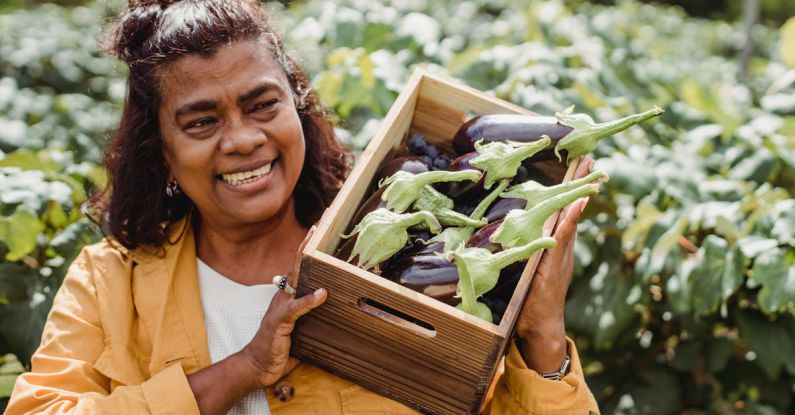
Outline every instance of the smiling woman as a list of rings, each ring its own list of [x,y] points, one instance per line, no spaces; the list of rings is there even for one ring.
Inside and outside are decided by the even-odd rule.
[[[319,105],[303,73],[286,54],[259,4],[246,0],[133,0],[112,30],[112,51],[129,66],[127,95],[117,133],[109,143],[104,160],[111,186],[93,199],[94,210],[109,235],[99,243],[85,248],[71,267],[55,300],[30,372],[19,376],[6,413],[263,414],[414,414],[414,410],[289,356],[292,330],[297,319],[323,303],[328,294],[322,287],[310,295],[294,298],[303,240],[336,194],[348,169],[349,154],[335,139],[329,114]],[[505,373],[484,411],[491,415],[527,412],[578,413],[598,410],[584,380],[574,345],[566,339],[562,323],[563,303],[571,274],[574,231],[583,203],[569,208],[555,235],[562,250],[552,250],[538,267],[538,294],[526,305],[517,331],[524,349],[513,346],[506,361]]]
[[[260,222],[275,216],[281,210],[293,211],[292,194],[304,165],[305,141],[291,88],[284,72],[271,55],[256,41],[241,41],[221,48],[210,57],[189,56],[169,64],[161,70],[162,103],[158,112],[166,163],[169,168],[169,180],[175,180],[200,211],[202,220],[213,228]]]
[[[208,148],[215,145],[223,151],[236,151],[235,146],[259,146],[258,140],[268,139],[284,145],[276,136],[268,138],[267,133],[283,134],[282,120],[295,118],[292,127],[298,129],[309,152],[300,151],[303,161],[292,159],[300,174],[298,182],[286,183],[288,189],[294,188],[296,216],[305,227],[311,226],[336,194],[347,171],[350,155],[335,140],[330,115],[317,101],[304,74],[287,54],[260,6],[244,1],[134,1],[111,32],[111,50],[129,65],[128,94],[117,133],[106,151],[106,164],[111,180],[109,191],[94,198],[94,205],[108,214],[108,227],[120,243],[129,248],[145,245],[163,245],[168,231],[159,224],[177,222],[195,208],[199,194],[166,198],[165,187],[174,178],[181,188],[199,183],[183,183],[164,159],[175,155],[174,145]],[[272,144],[267,152],[260,149],[248,158],[201,166],[207,175],[240,173],[265,166],[264,153],[278,151]],[[227,119],[234,107],[245,115],[233,120]],[[246,47],[234,48],[234,41],[249,43]],[[265,137],[254,137],[253,130],[260,130]],[[203,197],[218,197],[210,192]]]

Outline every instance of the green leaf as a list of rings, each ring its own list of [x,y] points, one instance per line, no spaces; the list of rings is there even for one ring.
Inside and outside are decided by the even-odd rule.
[[[644,414],[665,415],[677,413],[680,406],[680,390],[679,381],[673,373],[660,367],[654,367],[641,373],[633,378],[628,389],[621,397],[613,414],[618,415],[637,415]]]
[[[675,350],[674,358],[672,362],[672,366],[679,371],[692,372],[701,361],[703,352],[703,343],[699,341],[690,341],[679,343]]]
[[[738,239],[737,243],[741,251],[746,258],[753,259],[759,255],[767,251],[776,249],[779,243],[777,240],[763,237],[756,235],[752,235]]]
[[[790,67],[795,67],[795,17],[790,17],[781,28],[781,39],[779,47],[779,53],[783,62]]]
[[[764,183],[769,179],[777,164],[777,158],[768,150],[764,148],[757,148],[750,157],[743,158],[740,162],[731,169],[729,173],[729,177],[735,180],[740,180],[753,181],[759,183]]]
[[[10,397],[14,387],[18,374],[8,374],[6,375],[0,375],[0,398],[6,398]]]
[[[795,199],[791,199],[776,203],[771,210],[773,225],[771,231],[771,235],[783,243],[795,246]]]
[[[620,274],[620,270],[605,263],[601,263],[595,275],[589,279],[585,279],[577,283],[570,293],[565,312],[567,328],[586,333],[593,339],[595,349],[606,350],[614,346],[617,338],[630,328],[635,318],[634,306],[637,300],[633,301],[629,300],[631,291],[634,286],[632,279]]]
[[[100,236],[92,226],[88,219],[83,218],[74,222],[57,234],[54,238],[50,240],[49,246],[55,250],[59,255],[63,257],[66,263],[70,263],[84,246],[96,242]]]
[[[698,277],[693,274],[698,267],[700,260],[694,256],[686,258],[680,262],[676,270],[666,282],[666,291],[668,300],[673,310],[677,313],[685,315],[690,313],[692,309],[692,279]]]
[[[12,302],[25,301],[29,298],[36,289],[37,281],[37,270],[14,262],[2,262],[0,265],[0,304],[7,304]]]
[[[0,305],[0,331],[11,352],[17,355],[24,364],[28,363],[32,355],[40,343],[42,331],[52,304],[52,294],[47,294],[40,292],[36,292],[26,301],[17,302]]]
[[[787,250],[776,248],[762,253],[757,257],[754,263],[751,276],[762,288],[759,293],[758,301],[762,310],[767,313],[782,312],[788,309],[795,310],[795,264],[787,262]]]
[[[643,275],[646,282],[654,275],[660,273],[663,269],[671,251],[678,246],[678,242],[685,230],[688,224],[688,212],[684,212],[668,230],[659,237],[651,251],[649,263]]]
[[[628,249],[636,248],[642,246],[646,238],[649,231],[661,217],[663,213],[657,209],[654,205],[645,200],[641,200],[636,209],[635,219],[629,224],[622,234],[622,246]]]
[[[68,221],[68,217],[61,206],[58,202],[50,201],[50,206],[46,214],[47,222],[52,226],[57,228],[61,228],[67,225]]]
[[[8,154],[0,160],[0,167],[17,167],[23,170],[37,170],[49,173],[55,173],[60,170],[60,166],[47,155],[46,151],[42,151],[37,154],[29,150],[21,149]]]
[[[795,318],[787,314],[779,315],[776,321],[771,321],[760,314],[747,311],[738,311],[736,318],[741,338],[748,343],[756,355],[757,362],[771,380],[778,378],[780,371],[785,368],[789,374],[795,374],[795,347],[792,347],[795,342]]]
[[[707,340],[706,349],[706,358],[707,370],[711,373],[716,373],[721,371],[725,368],[731,357],[736,351],[737,347],[729,340],[725,338],[715,338]]]
[[[37,235],[44,230],[44,226],[34,212],[24,206],[19,206],[11,216],[7,217],[0,217],[0,240],[10,249],[6,255],[6,260],[15,261],[20,259],[34,250],[37,245]]]
[[[699,314],[706,314],[715,312],[720,304],[735,292],[742,282],[744,263],[744,258],[736,245],[730,248],[726,239],[713,235],[708,235],[704,240],[698,254],[699,262],[690,279],[692,286],[692,298],[694,311]]]

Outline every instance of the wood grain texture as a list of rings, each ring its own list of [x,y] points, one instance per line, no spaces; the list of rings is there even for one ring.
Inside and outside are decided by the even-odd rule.
[[[453,415],[477,413],[500,359],[503,355],[525,297],[530,287],[541,252],[530,258],[499,326],[486,322],[450,306],[357,267],[332,256],[341,242],[340,234],[352,225],[350,221],[368,193],[373,176],[382,163],[399,153],[409,133],[420,133],[440,148],[451,152],[451,139],[461,124],[471,115],[499,113],[532,113],[527,110],[453,81],[420,70],[413,74],[332,204],[324,214],[304,252],[298,287],[299,296],[324,286],[329,292],[327,303],[299,319],[293,338],[293,355],[328,371],[428,414]],[[552,182],[570,178],[577,162],[567,168],[551,164],[543,171]],[[557,213],[545,223],[544,234],[550,234],[557,218]]]

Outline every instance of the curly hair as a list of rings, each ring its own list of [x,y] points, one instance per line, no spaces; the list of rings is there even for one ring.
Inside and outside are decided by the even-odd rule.
[[[297,219],[307,227],[316,221],[337,193],[349,169],[351,155],[336,139],[330,113],[318,101],[304,73],[286,53],[265,12],[256,2],[247,0],[130,0],[128,8],[111,27],[108,50],[128,65],[127,92],[119,126],[106,148],[103,164],[109,176],[109,187],[92,198],[91,209],[102,216],[103,228],[129,250],[144,244],[163,248],[168,241],[167,226],[183,218],[194,209],[193,202],[181,193],[169,198],[166,193],[168,170],[162,149],[163,143],[157,113],[162,100],[157,72],[165,65],[193,53],[209,58],[223,45],[242,40],[256,40],[266,46],[286,75],[294,95],[306,142],[306,156],[298,182],[293,192]]]

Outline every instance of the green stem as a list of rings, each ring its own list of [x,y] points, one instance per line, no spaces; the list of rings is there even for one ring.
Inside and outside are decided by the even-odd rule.
[[[565,112],[556,116],[561,124],[574,128],[571,132],[558,142],[554,151],[559,160],[561,160],[559,149],[569,149],[569,154],[568,161],[572,159],[589,152],[595,147],[596,143],[599,139],[607,137],[624,130],[631,126],[647,120],[657,116],[665,112],[660,108],[656,106],[649,110],[641,113],[627,116],[616,120],[599,123],[588,122],[588,123],[583,122],[580,114],[571,115]]]
[[[487,224],[487,221],[481,220],[477,220],[450,209],[440,208],[432,212],[441,223],[446,226],[465,227],[470,227],[479,228]]]
[[[575,200],[585,196],[591,195],[597,193],[599,190],[599,184],[586,184],[574,189],[547,199],[539,203],[526,211],[531,212],[534,217],[543,218],[542,224],[544,221],[556,211],[564,207]]]
[[[398,220],[398,224],[405,228],[407,228],[418,224],[422,222],[426,223],[432,233],[437,234],[441,231],[441,225],[435,216],[431,213],[424,210],[423,210],[409,214],[405,214]]]
[[[599,189],[599,184],[587,184],[562,194],[549,198],[527,210],[516,213],[510,212],[495,232],[489,238],[490,242],[500,243],[506,246],[515,246],[520,245],[525,241],[530,241],[543,237],[543,223],[555,212],[578,198],[597,193]]]
[[[488,209],[495,200],[500,196],[502,191],[510,184],[510,179],[503,179],[494,190],[490,193],[479,203],[471,214],[470,218],[478,220],[482,219]]]
[[[473,315],[475,314],[475,310],[477,298],[474,287],[474,283],[465,265],[462,266],[458,265],[459,275],[459,284],[461,291],[462,309],[469,314]]]
[[[536,182],[526,182],[513,187],[499,196],[505,198],[518,198],[525,199],[527,202],[525,209],[531,208],[542,201],[563,193],[570,191],[583,185],[594,181],[600,178],[606,178],[607,174],[601,171],[595,171],[582,178],[559,184],[554,186],[546,187]]]
[[[513,248],[507,249],[494,254],[492,257],[492,268],[500,269],[500,270],[514,263],[527,259],[535,252],[541,249],[550,249],[555,247],[556,243],[555,239],[551,237],[542,237],[544,238],[537,239],[527,244]]]
[[[472,169],[473,170],[465,170],[450,172],[452,171],[432,171],[421,173],[416,175],[418,182],[424,186],[439,182],[466,181],[478,181],[482,174],[480,171]]]

